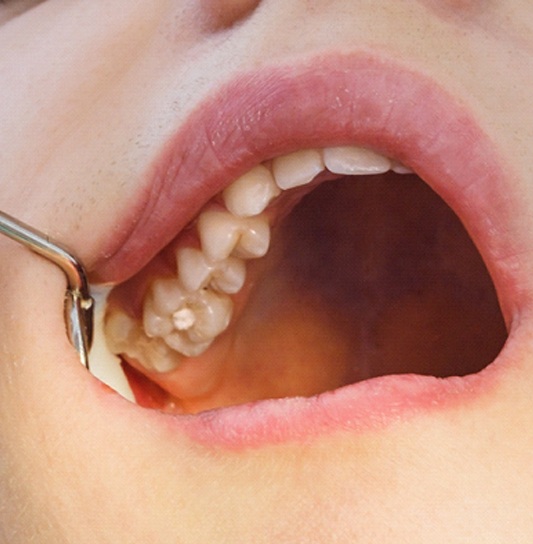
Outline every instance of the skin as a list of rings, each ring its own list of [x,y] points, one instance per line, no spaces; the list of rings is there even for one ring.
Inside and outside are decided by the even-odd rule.
[[[233,452],[218,448],[203,448],[153,422],[147,412],[102,389],[81,367],[65,336],[62,309],[64,279],[55,267],[5,239],[0,239],[0,496],[0,541],[7,543],[113,542],[202,543],[209,542],[308,543],[527,542],[533,538],[533,466],[531,460],[533,413],[533,357],[527,347],[533,328],[527,301],[515,321],[522,348],[513,350],[513,364],[494,386],[467,403],[440,411],[401,418],[393,425],[363,433],[338,432],[316,437],[303,444],[291,443]],[[531,93],[533,86],[533,6],[527,1],[408,0],[395,2],[338,0],[334,2],[218,0],[190,1],[117,0],[28,2],[14,0],[0,6],[0,92],[1,208],[49,233],[75,250],[92,271],[105,257],[106,238],[117,231],[116,209],[125,210],[153,159],[199,101],[242,71],[324,53],[377,50],[431,77],[464,101],[507,164],[512,164],[524,207],[516,217],[521,245],[533,249],[533,230],[528,223],[533,212],[531,147],[533,140]],[[533,293],[533,282],[523,287],[526,301]],[[533,255],[524,255],[524,266],[533,266]]]

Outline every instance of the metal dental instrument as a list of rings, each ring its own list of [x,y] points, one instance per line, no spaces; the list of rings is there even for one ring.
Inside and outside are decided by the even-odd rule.
[[[0,211],[0,234],[4,234],[13,240],[22,244],[34,252],[54,263],[62,270],[66,277],[68,286],[65,296],[65,316],[68,338],[78,353],[83,365],[89,370],[89,353],[93,338],[94,301],[90,294],[86,273],[80,261],[68,251],[53,241],[46,235],[19,221],[7,214]]]

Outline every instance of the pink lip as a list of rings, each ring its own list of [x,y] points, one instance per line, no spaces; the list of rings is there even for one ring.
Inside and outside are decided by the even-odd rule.
[[[153,166],[153,175],[140,194],[138,206],[129,212],[137,217],[136,225],[125,242],[116,245],[113,257],[97,268],[98,277],[112,282],[132,276],[171,240],[195,216],[202,205],[245,170],[266,159],[295,149],[357,143],[376,149],[412,167],[453,208],[466,225],[487,262],[509,325],[523,304],[527,281],[506,257],[521,252],[510,224],[519,195],[514,193],[510,168],[503,168],[494,147],[466,107],[430,79],[377,57],[359,56],[327,56],[298,66],[282,67],[245,75],[228,84],[193,113]],[[232,448],[257,446],[313,436],[337,430],[360,430],[383,425],[403,415],[466,402],[490,389],[501,365],[492,365],[481,373],[463,378],[440,379],[420,376],[388,376],[366,381],[315,398],[274,400],[212,411],[198,416],[168,416],[153,412],[149,417],[165,418],[174,430],[185,432],[198,442]]]

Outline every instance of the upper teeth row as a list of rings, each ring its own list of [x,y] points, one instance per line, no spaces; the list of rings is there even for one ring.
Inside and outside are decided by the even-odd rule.
[[[302,150],[272,159],[271,164],[260,164],[236,180],[221,193],[224,206],[209,205],[199,216],[196,225],[200,249],[180,244],[176,250],[177,278],[160,278],[153,282],[144,301],[143,316],[143,342],[138,342],[136,353],[132,355],[148,367],[158,370],[170,370],[181,362],[178,353],[187,356],[199,356],[230,323],[233,304],[229,295],[237,293],[243,287],[246,272],[245,260],[259,258],[267,253],[270,242],[270,223],[265,211],[269,205],[282,191],[308,184],[323,171],[341,175],[363,175],[384,173],[390,170],[400,173],[410,173],[406,167],[370,150],[352,146]],[[123,330],[116,330],[112,323],[124,323],[125,316],[109,320],[108,332],[114,352],[132,351],[131,334],[125,339]],[[164,368],[161,367],[161,352],[166,354]],[[177,352],[174,357],[169,356],[169,347]],[[142,332],[137,330],[134,336],[138,339]]]

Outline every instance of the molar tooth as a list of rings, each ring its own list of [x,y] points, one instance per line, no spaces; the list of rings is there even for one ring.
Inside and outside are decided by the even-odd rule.
[[[144,338],[139,341],[139,356],[135,358],[140,364],[148,370],[154,371],[160,373],[166,373],[174,370],[179,366],[182,361],[182,355],[173,350],[160,338]]]
[[[167,319],[165,315],[161,315],[154,306],[153,297],[150,293],[144,302],[143,311],[143,326],[145,334],[149,337],[163,337],[173,331],[173,324]]]
[[[299,151],[278,157],[273,160],[272,167],[275,180],[278,186],[282,189],[288,189],[306,184],[312,181],[325,167],[320,151],[312,149]]]
[[[192,248],[180,248],[177,252],[177,260],[178,274],[181,282],[185,289],[191,292],[198,290],[209,285],[220,291],[230,294],[235,294],[241,289],[244,283],[246,271],[244,262],[242,260],[232,257],[213,263],[209,262],[203,252],[198,249]]]
[[[170,278],[158,278],[152,282],[148,296],[151,299],[153,311],[159,315],[171,314],[181,303],[183,298],[183,291],[177,278],[172,277]]]
[[[164,337],[165,342],[173,349],[189,357],[198,356],[206,350],[215,338],[225,330],[229,324],[233,308],[231,300],[227,295],[217,294],[211,291],[204,289],[188,297],[181,308],[176,311],[172,317],[175,322],[178,313],[183,327],[172,332]],[[187,320],[184,314],[185,311],[189,312]]]
[[[354,175],[377,174],[387,172],[391,167],[391,162],[388,158],[367,149],[353,146],[343,146],[339,147],[327,148],[323,150],[323,156],[325,165],[330,172],[343,175]]]
[[[106,339],[109,349],[114,353],[122,353],[124,350],[132,345],[138,335],[137,325],[134,319],[124,312],[117,310],[113,310],[107,317],[105,324]]]
[[[192,304],[192,308],[195,314],[195,321],[193,326],[187,331],[190,339],[198,343],[212,340],[226,329],[230,321],[233,307],[231,299],[227,295],[215,293],[209,290],[201,290]]]
[[[270,241],[270,228],[267,220],[263,215],[250,218],[239,218],[229,212],[220,210],[205,210],[198,219],[198,231],[203,251],[208,259],[213,262],[221,261],[229,257],[232,253],[241,258],[256,258],[264,256],[268,250]]]
[[[279,195],[281,191],[277,186],[269,169],[262,165],[258,165],[235,181],[223,191],[223,196],[224,202],[228,210],[237,216],[246,217],[258,215],[264,211],[273,198]]]

